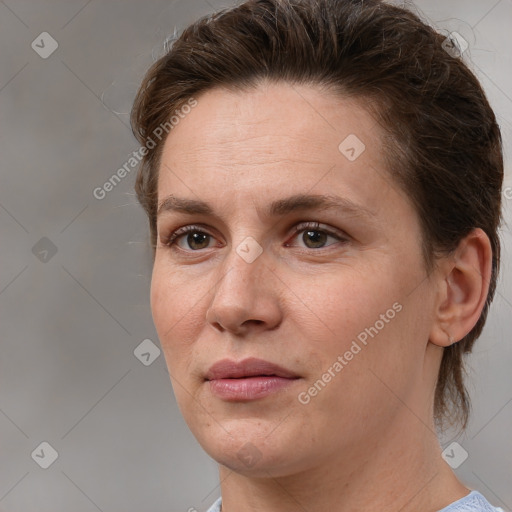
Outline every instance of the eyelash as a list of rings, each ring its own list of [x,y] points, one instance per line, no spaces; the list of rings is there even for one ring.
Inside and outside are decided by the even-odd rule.
[[[299,233],[307,230],[320,232],[337,239],[340,242],[344,243],[348,242],[348,237],[344,236],[333,230],[323,227],[317,222],[302,222],[294,227],[294,237]],[[213,237],[208,231],[198,225],[188,225],[178,229],[173,232],[162,242],[164,246],[170,247],[175,250],[179,250],[174,247],[176,245],[176,241],[181,237],[189,233],[194,232],[201,233]],[[317,251],[320,249],[324,249],[327,247],[322,247],[318,249],[309,248],[310,250]],[[190,252],[198,252],[201,250],[186,250]]]
[[[348,237],[342,235],[338,232],[332,229],[325,227],[322,228],[321,224],[317,222],[302,222],[294,227],[294,237],[299,233],[309,230],[312,231],[317,231],[328,235],[334,238],[338,241],[344,243],[348,242]],[[318,249],[314,249],[306,248],[312,250],[320,250]],[[323,247],[319,249],[323,249],[327,247]]]

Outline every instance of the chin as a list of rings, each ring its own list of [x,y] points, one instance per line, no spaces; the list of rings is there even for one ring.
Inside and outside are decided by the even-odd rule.
[[[275,422],[265,422],[260,420],[244,420],[240,419],[227,422],[214,422],[210,424],[207,432],[194,432],[196,438],[206,453],[218,463],[239,474],[256,478],[274,476],[272,477],[284,476],[300,470],[302,456],[299,449],[303,444],[300,439],[295,438],[289,430],[282,429],[278,435]]]

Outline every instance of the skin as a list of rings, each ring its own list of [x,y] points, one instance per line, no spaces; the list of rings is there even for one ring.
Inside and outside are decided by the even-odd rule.
[[[427,274],[421,252],[422,235],[416,210],[385,169],[378,125],[358,100],[339,97],[318,87],[262,82],[255,89],[239,92],[216,88],[197,97],[198,105],[174,128],[164,144],[158,184],[159,205],[169,196],[208,202],[214,214],[162,211],[157,218],[158,241],[151,285],[151,308],[181,413],[204,450],[219,463],[224,512],[272,511],[437,511],[470,491],[462,485],[442,458],[432,419],[435,383],[444,346],[463,337],[476,322],[484,304],[490,272],[490,242],[481,230],[472,231],[454,254],[439,260],[434,272]],[[237,361],[253,356],[282,365],[301,377],[285,389],[253,402],[227,402],[213,395],[203,376],[213,363],[227,357]],[[402,308],[307,405],[299,402],[298,394],[308,390],[350,347],[358,334],[374,324],[397,302]],[[271,217],[266,212],[270,203],[297,194],[337,195],[370,211],[366,216],[359,211],[309,208]],[[354,161],[349,161],[337,147],[350,134],[355,134],[367,147]],[[264,252],[249,264],[235,250],[250,235]],[[197,233],[205,233],[199,244],[185,234],[177,238],[173,247],[163,243],[179,227],[198,224]],[[292,229],[305,221],[321,224],[311,237],[308,226],[296,233]],[[256,462],[248,464],[238,456],[248,449]],[[325,227],[340,237],[325,236]]]

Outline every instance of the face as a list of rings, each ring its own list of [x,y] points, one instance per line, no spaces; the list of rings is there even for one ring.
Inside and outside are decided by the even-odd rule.
[[[433,291],[422,260],[420,224],[415,210],[385,169],[378,125],[358,101],[337,96],[314,87],[283,84],[262,84],[246,93],[215,89],[198,96],[198,105],[173,129],[165,143],[159,176],[158,199],[161,209],[157,219],[158,241],[151,286],[151,308],[180,411],[204,450],[221,464],[244,474],[263,475],[270,469],[275,476],[301,471],[351,453],[355,446],[371,448],[404,411],[403,401],[423,393],[426,348],[432,320]]]

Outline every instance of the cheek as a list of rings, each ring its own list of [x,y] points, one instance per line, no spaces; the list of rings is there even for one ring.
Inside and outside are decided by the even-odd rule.
[[[368,386],[368,365],[378,354],[369,349],[370,342],[365,345],[358,341],[358,337],[371,339],[365,330],[379,320],[379,315],[392,308],[394,292],[390,290],[389,285],[383,286],[376,278],[370,279],[357,273],[336,269],[323,275],[299,276],[293,285],[288,279],[291,291],[284,316],[289,318],[288,324],[298,338],[295,347],[289,347],[290,350],[298,350],[298,356],[305,362],[303,368],[306,381],[302,391],[306,391],[320,379],[329,380],[327,393],[323,391],[322,382],[316,385],[318,389],[322,389],[322,397],[315,401],[318,406],[329,408],[329,403],[340,398],[339,393],[346,397],[346,391],[350,389],[350,396],[355,400],[361,390]],[[388,325],[378,334],[381,339],[387,335]],[[317,396],[313,388],[311,396]],[[345,397],[347,404],[352,400]],[[341,355],[342,361],[337,360]]]
[[[340,344],[355,336],[365,328],[375,323],[381,313],[385,313],[399,297],[400,293],[392,278],[386,282],[381,279],[382,271],[378,272],[372,270],[364,273],[335,271],[331,273],[321,276],[316,275],[306,279],[301,275],[293,290],[301,290],[297,294],[303,303],[299,309],[309,311],[309,315],[316,319],[317,327],[324,331],[326,336],[336,343]],[[296,316],[296,312],[290,310],[290,316]],[[391,271],[387,270],[387,275],[392,275]]]
[[[152,275],[150,297],[151,310],[155,326],[160,338],[162,344],[164,341],[164,333],[172,324],[172,320],[170,317],[173,313],[173,295],[170,287],[164,282],[162,273],[157,265],[155,264]]]
[[[197,337],[197,331],[202,324],[198,321],[202,305],[198,301],[201,296],[193,293],[186,293],[187,288],[180,284],[177,274],[164,271],[157,265],[155,265],[152,277],[150,298],[153,321],[159,337],[167,362],[170,371],[179,370],[186,361],[187,355],[191,350],[191,341]]]
[[[154,266],[152,275],[150,300],[153,317],[157,330],[161,331],[166,339],[165,333],[171,334],[174,327],[179,328],[182,319],[186,320],[186,316],[193,313],[194,304],[199,298],[198,294],[186,293],[191,288],[186,286],[179,272],[168,269],[165,264],[157,260]]]
[[[347,272],[322,276],[315,275],[305,281],[303,276],[294,289],[302,300],[299,308],[292,304],[288,313],[299,327],[303,345],[307,350],[307,359],[311,370],[307,379],[314,382],[330,369],[337,375],[332,381],[338,384],[329,385],[332,391],[339,386],[351,390],[352,396],[360,395],[361,389],[370,385],[371,374],[370,369],[376,373],[384,369],[387,377],[392,377],[393,371],[417,355],[418,343],[414,348],[410,343],[417,313],[417,304],[412,303],[406,293],[408,278],[396,267],[383,265],[378,269],[368,269],[364,272]],[[338,360],[337,370],[332,369]]]

